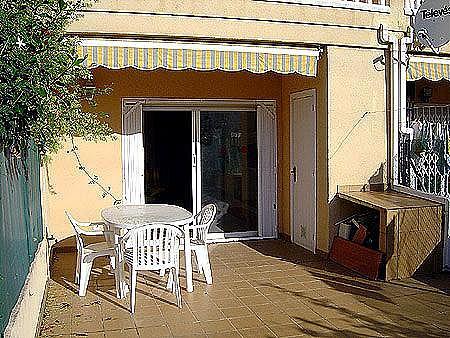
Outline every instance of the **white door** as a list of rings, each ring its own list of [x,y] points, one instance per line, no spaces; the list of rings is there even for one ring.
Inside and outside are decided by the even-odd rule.
[[[145,204],[144,183],[144,158],[143,131],[142,103],[138,103],[130,107],[125,107],[122,116],[122,129],[123,133],[122,140],[122,157],[123,189],[123,204]]]
[[[291,120],[291,134],[290,138],[291,152],[291,236],[293,242],[315,253],[316,243],[316,94],[314,89],[292,94],[290,98]]]

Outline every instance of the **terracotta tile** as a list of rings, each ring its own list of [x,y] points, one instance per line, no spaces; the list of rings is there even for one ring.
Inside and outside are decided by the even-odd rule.
[[[167,337],[171,337],[172,335],[169,329],[166,325],[163,325],[159,326],[145,327],[139,328],[137,329],[140,337],[149,337],[149,338],[153,337],[157,338],[162,337],[160,338]]]
[[[183,336],[188,337],[270,337],[275,336],[270,327],[280,335],[291,334],[296,323],[300,329],[293,336],[311,335],[325,337],[349,337],[374,336],[380,333],[395,336],[401,333],[412,337],[429,335],[443,337],[448,335],[450,301],[448,276],[440,274],[429,277],[410,278],[390,283],[368,281],[331,262],[327,262],[292,244],[271,240],[240,243],[214,244],[209,247],[214,279],[214,285],[205,285],[203,276],[194,272],[194,292],[186,293],[184,267],[181,272],[183,308],[179,310],[175,305],[175,297],[165,289],[165,278],[161,279],[158,274],[148,273],[139,275],[136,312],[132,317],[129,311],[129,297],[118,301],[115,296],[113,278],[108,273],[108,260],[102,260],[95,266],[87,296],[82,298],[77,296],[73,276],[75,259],[73,254],[58,254],[52,267],[52,277],[59,280],[50,279],[41,327],[41,336],[54,335],[69,336],[70,332],[96,337],[103,337],[103,331],[87,332],[105,328],[108,336],[136,336],[137,331],[141,337]],[[408,271],[407,260],[401,262]],[[64,279],[67,283],[63,285],[57,281]],[[252,328],[242,328],[255,325],[263,325]],[[418,245],[417,254],[422,249]],[[238,327],[238,332],[232,322]]]
[[[346,335],[349,337],[363,337],[361,336],[368,337],[381,337],[382,335],[372,327],[364,326],[356,326],[349,329],[350,328],[345,329]]]
[[[361,322],[357,319],[353,317],[349,316],[344,316],[346,317],[334,318],[328,318],[327,321],[329,322],[338,329],[347,329],[347,331],[351,331],[352,328],[357,327],[361,325]],[[376,319],[381,321],[379,317]]]
[[[326,320],[322,318],[322,320],[311,321],[307,320],[299,321],[296,323],[302,328],[301,331],[306,334],[313,336],[322,336],[324,333],[331,332],[333,337],[333,335],[337,332],[341,330],[336,328],[336,327]]]
[[[269,326],[274,325],[278,325],[291,324],[295,322],[287,315],[283,313],[278,313],[276,314],[263,314],[257,315],[264,324]]]
[[[275,285],[275,283],[271,280],[267,278],[262,278],[264,279],[257,279],[255,280],[249,279],[248,282],[250,285],[257,288],[266,286],[271,285]]]
[[[97,332],[93,333],[93,332],[77,334],[77,333],[71,335],[70,337],[73,338],[85,337],[92,338],[103,338],[105,337],[105,333],[103,331],[101,332]],[[62,336],[57,336],[60,337]]]
[[[275,325],[269,325],[270,330],[275,333],[277,337],[289,337],[298,335],[302,335],[304,334],[301,327],[293,323],[289,323],[291,324]]]
[[[238,299],[240,298],[227,298],[223,299],[215,299],[214,302],[217,306],[219,309],[228,308],[239,307],[245,305]]]
[[[342,308],[346,308],[349,313],[359,314],[370,315],[374,316],[380,312],[376,310],[365,304],[361,303],[348,303],[350,304],[343,305]]]
[[[257,317],[253,315],[251,316],[241,317],[235,318],[231,318],[230,320],[234,327],[239,330],[249,328],[259,327],[264,326],[264,323]]]
[[[271,282],[272,281],[277,285],[282,285],[294,283],[298,283],[298,280],[294,277],[287,277],[283,276],[285,277],[277,277],[271,278]]]
[[[241,280],[239,281],[233,281],[225,282],[224,285],[225,285],[227,289],[231,289],[246,288],[250,286],[252,286],[245,280]]]
[[[261,295],[258,291],[258,290],[252,287],[247,288],[233,289],[232,290],[233,294],[238,297],[243,297],[256,296]]]
[[[244,304],[248,306],[253,305],[267,304],[271,302],[265,297],[261,295],[259,295],[257,296],[243,297],[239,299],[244,303]]]
[[[114,318],[112,319],[108,319],[104,320],[104,327],[106,331],[110,331],[122,329],[134,328],[135,326],[133,320],[130,318]]]
[[[204,332],[208,334],[216,334],[226,332],[234,331],[235,329],[232,325],[230,321],[226,319],[220,319],[222,320],[203,321],[199,323],[202,327]]]
[[[167,323],[192,323],[198,321],[198,319],[191,313],[181,313],[183,314],[175,315],[177,314],[169,315],[164,314],[163,316]]]
[[[255,328],[239,330],[239,333],[245,338],[275,338],[276,336],[271,330],[265,327],[258,327],[260,328]]]
[[[208,338],[239,338],[243,337],[241,335],[238,331],[231,331],[229,332],[222,332],[215,334],[208,334]]]
[[[217,290],[211,289],[213,290],[208,291],[208,296],[213,299],[220,299],[229,298],[233,298],[236,296],[229,290],[224,290],[224,289],[215,291]]]
[[[155,326],[163,325],[165,323],[165,319],[160,313],[157,313],[153,314],[148,314],[136,316],[136,314],[133,319],[134,319],[135,326],[138,328],[144,327]]]
[[[324,318],[338,318],[347,316],[353,314],[353,312],[345,308],[339,307],[336,305],[332,303],[328,303],[324,304],[321,304],[310,308]]]
[[[211,320],[224,319],[225,317],[224,313],[218,309],[213,311],[212,310],[200,311],[193,311],[193,313],[197,320],[202,321],[207,320]]]
[[[122,329],[124,330],[109,331],[105,331],[105,337],[108,338],[121,338],[125,337],[130,338],[136,338],[138,337],[138,333],[136,329]]]
[[[72,325],[72,333],[90,333],[102,331],[104,330],[104,328],[102,320],[101,319],[99,320],[92,321],[88,321],[74,322]]]
[[[300,282],[307,284],[312,282],[317,281],[317,278],[313,276],[307,272],[304,273],[299,275],[296,275],[294,276],[297,281]]]
[[[253,280],[263,280],[269,277],[270,278],[270,276],[269,276],[265,273],[255,272],[257,273],[250,273],[246,275],[246,278]]]
[[[305,306],[295,297],[290,296],[288,297],[281,297],[276,301],[273,302],[274,305],[281,309],[285,309],[296,308],[303,306]]]
[[[171,332],[174,336],[190,336],[198,334],[204,334],[202,327],[199,322],[196,322],[192,323],[171,323],[168,325]]]
[[[131,314],[128,309],[119,308],[115,307],[115,308],[102,309],[102,312],[103,320],[118,319],[129,319],[131,318]]]
[[[294,293],[297,295],[301,292],[307,291],[307,290],[304,284],[299,282],[295,282],[293,283],[286,284],[280,285],[284,288],[283,289],[289,292]]]
[[[41,327],[41,331],[40,334],[44,336],[64,335],[67,334],[69,336],[72,330],[70,325],[52,325],[50,326]]]
[[[307,301],[320,299],[325,298],[317,292],[318,290],[317,291],[311,290],[306,289],[306,291],[301,291],[297,293],[297,295],[300,301]]]
[[[268,303],[266,304],[254,305],[250,305],[248,306],[251,311],[258,315],[261,314],[267,314],[271,313],[272,314],[276,314],[280,312],[280,309],[277,307],[272,303]]]
[[[237,307],[227,308],[221,309],[221,310],[227,318],[232,318],[248,316],[253,314],[251,310],[248,308],[244,306],[240,306],[242,307]]]

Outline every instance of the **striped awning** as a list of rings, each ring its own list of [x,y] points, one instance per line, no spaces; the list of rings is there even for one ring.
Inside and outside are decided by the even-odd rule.
[[[285,47],[221,44],[162,42],[153,42],[118,40],[93,40],[87,39],[81,41],[78,51],[79,55],[86,56],[85,65],[91,69],[100,66],[112,69],[119,69],[129,67],[144,70],[153,70],[159,68],[171,70],[181,70],[190,69],[204,71],[212,70],[235,71],[241,71],[245,70],[254,73],[274,72],[283,74],[296,73],[308,76],[316,76],[319,51],[315,49],[309,49]]]
[[[450,80],[450,58],[437,58],[425,57],[411,56],[409,60],[407,71],[407,81],[414,81],[423,78],[433,81],[438,81],[443,79]]]

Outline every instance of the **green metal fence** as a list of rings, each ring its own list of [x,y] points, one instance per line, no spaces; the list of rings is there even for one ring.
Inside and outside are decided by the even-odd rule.
[[[15,174],[8,170],[8,164],[4,156],[0,152],[0,336],[3,336],[11,311],[17,300],[28,273],[30,265],[33,260],[37,248],[43,237],[40,183],[40,163],[39,154],[31,147],[25,162],[17,161],[17,169]]]

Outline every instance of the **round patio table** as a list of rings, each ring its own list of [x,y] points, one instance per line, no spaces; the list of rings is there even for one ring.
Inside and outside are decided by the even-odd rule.
[[[193,222],[193,216],[191,212],[179,206],[164,204],[146,204],[142,205],[119,205],[107,208],[102,210],[101,215],[110,231],[114,232],[116,236],[115,242],[118,243],[120,236],[123,236],[126,231],[136,227],[152,223],[162,223],[174,225],[183,228],[187,225]],[[184,231],[185,238],[184,241],[185,261],[186,275],[186,287],[188,292],[193,292],[191,252],[190,245],[189,231]],[[123,263],[122,255],[120,253],[119,258],[118,266],[121,271],[121,277],[122,283],[120,293],[124,298]]]

